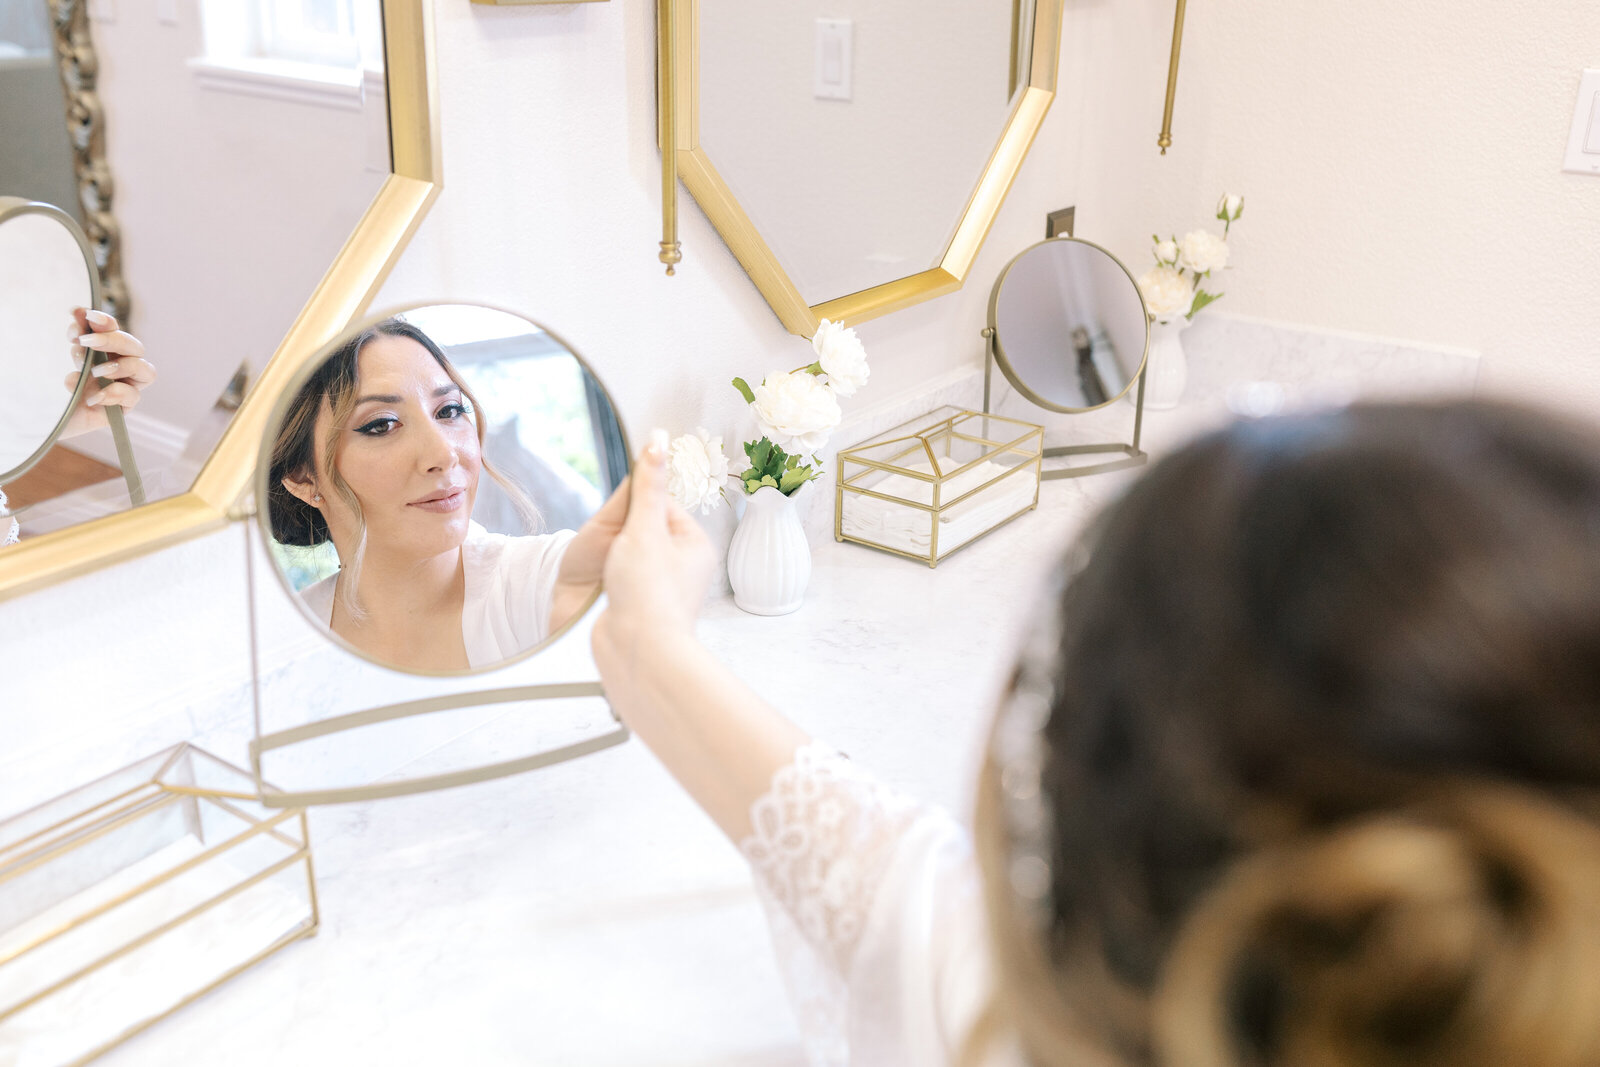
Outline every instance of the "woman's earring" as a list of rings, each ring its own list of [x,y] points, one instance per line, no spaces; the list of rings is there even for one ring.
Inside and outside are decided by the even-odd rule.
[[[320,506],[323,502],[323,498],[320,493],[314,493],[311,501],[313,505]]]

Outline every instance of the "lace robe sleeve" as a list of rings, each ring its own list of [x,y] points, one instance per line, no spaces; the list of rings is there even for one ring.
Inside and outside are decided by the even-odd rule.
[[[740,846],[751,865],[812,1067],[852,1064],[926,1066],[952,1062],[990,989],[979,882],[968,835],[947,813],[896,793],[826,746],[814,743],[801,748],[752,808],[752,834]]]
[[[7,499],[4,492],[0,489],[0,546],[10,545],[19,541],[20,531],[19,525],[16,519],[4,514],[7,508]]]

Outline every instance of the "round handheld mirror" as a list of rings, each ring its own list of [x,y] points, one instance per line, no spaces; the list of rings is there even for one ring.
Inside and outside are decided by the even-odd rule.
[[[306,618],[336,645],[393,672],[450,677],[505,667],[551,645],[589,612],[599,596],[604,553],[623,516],[616,490],[628,473],[629,446],[614,405],[592,370],[561,338],[523,316],[478,304],[417,305],[351,327],[294,375],[269,417],[259,457],[255,495],[259,530],[281,586]],[[412,698],[430,686],[375,684],[361,672],[323,662],[316,696],[273,711],[254,686],[256,732],[249,755],[263,804],[284,807],[366,800],[432,791],[548,766],[623,742],[629,733],[611,714],[598,681],[468,687]],[[273,765],[268,786],[262,760],[269,755]],[[252,642],[259,640],[252,596]],[[384,695],[409,699],[374,706]]]
[[[74,388],[63,384],[85,351],[73,342],[85,331],[75,313],[96,307],[100,293],[87,241],[72,218],[51,205],[0,196],[0,486],[28,471],[48,452],[63,431],[86,386],[87,376],[80,375]]]
[[[353,328],[320,353],[293,380],[270,417],[258,466],[257,514],[279,577],[309,619],[342,646],[381,665],[413,673],[448,674],[503,666],[552,641],[586,613],[598,597],[601,562],[610,534],[600,508],[627,474],[629,448],[611,397],[582,359],[554,333],[519,315],[485,306],[455,303],[413,307]]]
[[[1076,413],[1106,406],[1126,394],[1144,368],[1148,339],[1148,319],[1137,284],[1124,265],[1102,247],[1074,238],[1056,238],[1037,243],[1016,256],[1003,270],[992,291],[989,310],[994,359],[1013,386],[1032,403],[1053,412]]]

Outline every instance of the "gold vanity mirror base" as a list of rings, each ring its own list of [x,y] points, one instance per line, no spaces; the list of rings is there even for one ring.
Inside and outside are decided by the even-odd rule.
[[[1069,459],[1065,466],[1043,469],[1040,476],[1041,480],[1058,480],[1104,473],[1140,466],[1147,462],[1149,454],[1140,448],[1145,390],[1145,368],[1141,367],[1137,377],[1135,407],[1135,420],[1131,443],[1118,442],[1049,447],[1042,450],[1042,459]],[[995,331],[987,327],[982,333],[985,340],[986,356],[985,360],[983,412],[991,415],[991,397],[992,375],[995,363],[994,341]],[[1097,463],[1074,463],[1070,460],[1077,457],[1120,453],[1122,458]]]
[[[481,782],[546,767],[619,745],[628,739],[631,731],[618,720],[614,730],[557,748],[494,764],[421,777],[359,786],[299,791],[277,791],[263,784],[261,761],[263,753],[357,728],[433,712],[503,703],[605,696],[599,682],[584,682],[515,687],[449,695],[371,708],[252,738],[249,747],[251,771],[261,791],[260,802],[270,808],[293,808],[391,798]]]

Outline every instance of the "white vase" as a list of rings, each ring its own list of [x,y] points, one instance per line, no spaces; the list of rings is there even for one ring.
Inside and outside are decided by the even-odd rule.
[[[776,488],[765,486],[745,498],[745,509],[730,543],[727,560],[728,573],[736,605],[746,612],[761,615],[781,615],[795,611],[802,605],[811,570],[810,549],[792,497],[785,496]]]
[[[1192,323],[1182,315],[1170,319],[1157,319],[1151,324],[1149,346],[1145,371],[1145,387],[1144,402],[1146,409],[1164,410],[1176,407],[1183,396],[1187,381],[1187,359],[1180,335]]]

